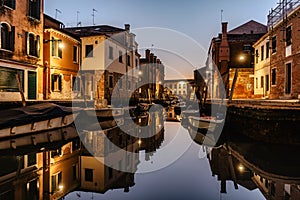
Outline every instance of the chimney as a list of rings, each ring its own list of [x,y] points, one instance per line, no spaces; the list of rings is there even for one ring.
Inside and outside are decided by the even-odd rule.
[[[222,41],[220,47],[219,55],[219,59],[220,63],[222,61],[230,61],[230,50],[228,41],[227,36],[227,24],[229,23],[225,22],[222,22]]]
[[[125,24],[124,27],[125,25],[125,30],[129,32],[130,30],[130,24]]]
[[[153,63],[154,58],[154,54],[152,53],[150,53],[150,63]]]
[[[153,63],[157,63],[157,56],[153,56]]]
[[[148,49],[146,50],[145,51],[145,55],[147,62],[150,62],[150,50]]]

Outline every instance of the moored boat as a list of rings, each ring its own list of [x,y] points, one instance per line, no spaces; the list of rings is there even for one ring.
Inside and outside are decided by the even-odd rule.
[[[217,119],[216,117],[208,116],[203,117],[189,116],[188,121],[189,119],[189,124],[193,127],[197,129],[202,129],[207,130],[213,132],[214,132],[217,126],[222,124],[224,121],[224,119]]]
[[[74,122],[74,120],[80,112],[72,108],[61,106],[51,103],[44,103],[18,108],[14,108],[1,111],[0,124],[0,138],[15,136],[33,133],[50,130],[67,126]]]

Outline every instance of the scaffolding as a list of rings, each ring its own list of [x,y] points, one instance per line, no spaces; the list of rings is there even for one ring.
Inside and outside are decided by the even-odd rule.
[[[285,21],[290,13],[300,6],[300,0],[280,0],[277,7],[275,9],[271,9],[268,16],[268,27],[269,31],[271,29],[277,24],[281,21]]]

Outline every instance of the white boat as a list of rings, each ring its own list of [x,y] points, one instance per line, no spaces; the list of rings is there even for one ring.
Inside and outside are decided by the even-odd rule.
[[[224,121],[224,119],[218,119],[215,117],[209,116],[201,117],[193,116],[189,116],[188,121],[189,119],[189,124],[193,127],[197,129],[204,129],[209,131],[214,132],[217,126],[222,124]]]
[[[11,137],[7,139],[1,140],[0,141],[0,150],[15,149],[22,148],[28,146],[36,146],[34,147],[42,146],[48,143],[52,144],[54,142],[58,142],[70,140],[75,138],[79,136],[78,135],[75,127],[71,125],[72,126],[62,127],[64,128],[54,129],[49,131],[36,133],[19,137]]]
[[[18,108],[14,108],[1,111],[0,124],[0,138],[16,136],[20,135],[33,133],[50,130],[67,126],[74,122],[74,119],[78,116],[79,112],[75,111],[74,113],[72,108],[61,106],[51,103],[44,103],[40,104]]]

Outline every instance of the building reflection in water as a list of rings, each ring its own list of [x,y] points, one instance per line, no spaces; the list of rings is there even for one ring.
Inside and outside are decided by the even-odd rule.
[[[213,176],[215,176],[220,183],[221,188],[220,193],[227,193],[227,184],[229,181],[233,183],[235,189],[237,189],[241,186],[250,190],[259,189],[266,199],[275,200],[280,199],[289,200],[300,199],[300,157],[295,154],[296,152],[300,152],[300,146],[274,145],[252,141],[247,138],[231,138],[224,132],[219,142],[216,147],[207,146],[203,143],[205,136],[199,132],[196,138],[195,132],[190,132],[191,136],[196,143],[201,145],[201,148],[205,148],[208,153],[207,158],[209,162]],[[225,135],[227,135],[226,139],[224,139]]]
[[[86,191],[98,193],[104,193],[110,189],[124,189],[124,192],[128,192],[130,187],[134,186],[134,175],[137,170],[139,162],[139,151],[146,151],[146,160],[159,148],[164,139],[163,120],[162,112],[155,112],[153,113],[146,113],[134,119],[136,124],[142,127],[151,124],[148,133],[141,132],[139,128],[133,127],[127,127],[126,118],[121,128],[114,123],[110,126],[106,122],[105,129],[99,130],[85,130],[79,133],[79,137],[74,127],[70,127],[23,138],[15,138],[4,141],[0,141],[0,144],[9,144],[9,146],[1,146],[0,167],[0,200],[23,199],[33,200],[42,199],[60,199],[69,193],[75,191],[79,198],[81,195],[81,191]],[[147,139],[147,135],[152,136]]]

